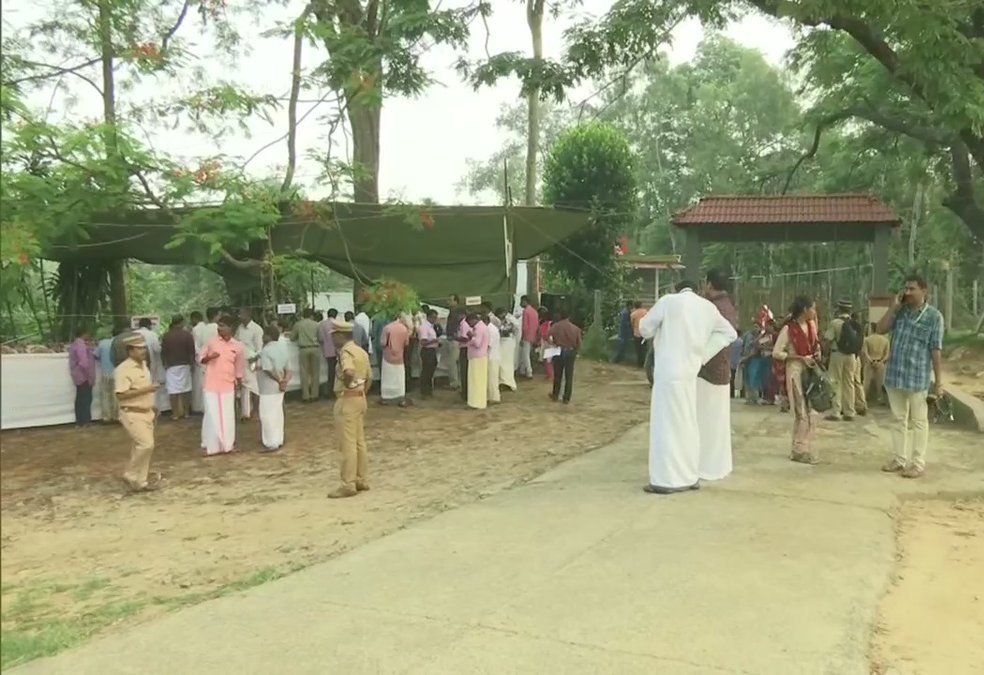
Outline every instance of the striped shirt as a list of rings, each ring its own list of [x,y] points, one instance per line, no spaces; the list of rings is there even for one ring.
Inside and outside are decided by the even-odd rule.
[[[891,330],[891,353],[886,371],[885,384],[887,388],[916,392],[929,391],[931,365],[931,355],[934,350],[941,350],[944,330],[943,315],[935,308],[927,304],[922,309],[916,310],[908,306],[902,307],[894,318]]]

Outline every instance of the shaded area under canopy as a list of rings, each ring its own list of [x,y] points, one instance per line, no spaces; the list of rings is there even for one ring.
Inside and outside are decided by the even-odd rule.
[[[437,300],[451,293],[485,298],[496,303],[508,303],[515,289],[514,261],[534,257],[589,224],[591,217],[588,212],[536,207],[434,206],[384,205],[333,203],[327,218],[286,215],[273,230],[271,245],[275,254],[288,254],[312,260],[364,283],[384,276],[411,285],[423,299]],[[85,240],[57,242],[45,251],[45,257],[60,261],[94,262],[115,259],[134,259],[153,264],[194,264],[210,266],[233,278],[250,276],[227,265],[215,265],[205,244],[196,240],[171,249],[167,246],[179,229],[173,219],[192,212],[191,208],[176,211],[144,210],[100,216],[84,227],[89,236]],[[260,259],[267,243],[256,242],[248,257]]]

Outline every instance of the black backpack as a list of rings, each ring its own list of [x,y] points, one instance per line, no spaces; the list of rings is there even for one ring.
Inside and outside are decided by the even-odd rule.
[[[846,319],[843,324],[837,342],[837,349],[840,353],[852,355],[858,355],[861,351],[864,339],[861,327],[858,322],[852,319]]]

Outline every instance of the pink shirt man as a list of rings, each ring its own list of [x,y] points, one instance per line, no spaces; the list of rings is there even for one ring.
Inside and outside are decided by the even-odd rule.
[[[205,364],[205,375],[202,389],[207,392],[224,394],[235,391],[236,382],[245,376],[245,348],[242,343],[234,339],[225,340],[217,336],[208,341],[201,353],[199,359],[211,354],[218,354],[218,357]]]
[[[69,356],[70,374],[75,385],[80,386],[85,384],[94,385],[96,372],[96,361],[93,349],[80,337],[75,340],[69,348],[68,352]]]
[[[404,365],[404,353],[410,342],[410,332],[406,325],[400,321],[396,320],[386,325],[381,334],[381,340],[383,344],[383,358],[389,363],[395,365]]]
[[[523,309],[522,316],[522,341],[534,344],[538,342],[539,322],[539,316],[537,311],[532,305],[528,305]]]
[[[468,353],[467,355],[469,359],[486,358],[489,352],[489,335],[488,328],[483,322],[479,321],[474,327],[469,327],[471,333],[469,341],[467,345]]]
[[[334,328],[334,320],[331,318],[326,318],[319,326],[319,343],[320,341],[323,357],[326,359],[337,358],[336,349],[333,342],[332,335]]]

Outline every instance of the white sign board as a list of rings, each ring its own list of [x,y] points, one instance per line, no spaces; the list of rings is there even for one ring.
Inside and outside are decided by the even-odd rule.
[[[482,296],[469,296],[465,298],[465,305],[470,307],[471,306],[477,306],[482,304]]]
[[[296,303],[284,303],[277,305],[277,314],[279,315],[296,314]]]

